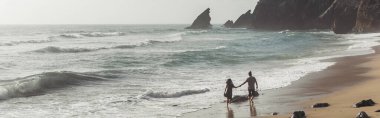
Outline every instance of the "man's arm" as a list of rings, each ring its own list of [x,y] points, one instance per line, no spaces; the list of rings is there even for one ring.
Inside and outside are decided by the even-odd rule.
[[[255,77],[256,90],[258,90],[258,83]]]
[[[239,87],[240,87],[246,83],[247,83],[247,79],[245,82],[238,86]]]
[[[255,84],[256,82],[256,90],[258,90],[258,84],[256,80]]]

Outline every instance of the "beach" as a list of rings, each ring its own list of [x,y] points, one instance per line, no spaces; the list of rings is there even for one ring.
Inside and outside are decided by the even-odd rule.
[[[360,111],[364,111],[371,117],[380,117],[379,113],[375,111],[380,109],[378,104],[374,106],[369,107],[355,108],[354,109],[352,105],[363,100],[371,99],[376,102],[380,101],[379,88],[380,90],[378,83],[380,83],[380,56],[378,53],[380,47],[376,47],[377,53],[372,55],[364,56],[360,57],[368,59],[370,61],[357,65],[360,68],[368,68],[369,70],[364,73],[359,75],[359,76],[371,78],[365,81],[364,81],[342,90],[336,91],[332,93],[325,97],[318,99],[307,101],[303,103],[308,117],[313,117],[317,118],[324,117],[337,117],[341,118],[352,117],[356,116]],[[331,105],[331,107],[319,109],[314,109],[307,107],[319,102],[329,102]],[[362,79],[361,77],[356,79]]]
[[[374,112],[379,109],[378,105],[369,107],[353,108],[353,105],[363,100],[371,99],[375,101],[375,102],[380,101],[380,96],[378,93],[379,88],[378,84],[380,81],[380,61],[380,47],[373,47],[375,53],[371,54],[330,59],[324,61],[336,61],[337,63],[322,71],[309,74],[302,79],[294,82],[289,86],[278,89],[259,92],[264,94],[254,99],[254,109],[250,110],[250,105],[246,102],[234,104],[230,105],[231,110],[227,110],[225,103],[221,103],[210,108],[186,114],[182,117],[225,117],[230,118],[239,117],[260,117],[289,118],[294,111],[302,110],[305,111],[307,117],[318,118],[326,118],[330,117],[337,118],[355,117],[360,111],[364,111],[371,117],[379,117],[380,113]],[[323,108],[311,108],[311,106],[316,103],[329,103],[331,107]],[[279,115],[273,116],[270,114],[275,112],[280,114]]]
[[[208,30],[187,30],[183,28],[187,25],[54,25],[50,26],[40,25],[33,26],[3,26],[0,35],[0,57],[0,69],[2,73],[0,77],[0,99],[4,101],[0,102],[1,117],[44,117],[65,116],[92,117],[109,116],[142,118],[151,117],[232,117],[269,116],[274,112],[278,112],[280,116],[288,116],[292,111],[308,109],[307,101],[317,100],[337,91],[371,79],[363,75],[370,68],[357,66],[372,59],[362,56],[354,56],[374,53],[372,47],[378,44],[378,34],[355,34],[337,35],[328,30],[286,31],[267,31],[240,29],[230,29],[221,27]],[[260,96],[254,99],[253,108],[246,102],[231,105],[231,109],[227,110],[223,95],[226,80],[229,76],[236,86],[244,82],[248,76],[249,70],[257,78]],[[247,95],[247,84],[239,88],[233,90],[233,95]]]

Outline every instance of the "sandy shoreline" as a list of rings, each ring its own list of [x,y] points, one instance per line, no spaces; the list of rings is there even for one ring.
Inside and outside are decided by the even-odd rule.
[[[290,117],[292,112],[296,110],[304,110],[308,117],[314,117],[318,118],[323,117],[334,117],[338,118],[353,117],[360,111],[366,111],[370,116],[379,117],[380,114],[373,111],[380,109],[377,105],[373,107],[359,108],[352,108],[353,104],[365,99],[372,99],[376,102],[380,101],[380,94],[377,93],[380,88],[376,83],[380,83],[380,46],[374,47],[376,53],[367,55],[345,57],[328,60],[325,61],[336,61],[336,64],[322,71],[312,73],[299,80],[294,82],[289,86],[283,88],[259,92],[265,94],[255,99],[254,112],[250,107],[250,105],[246,102],[231,105],[231,110],[226,110],[226,105],[222,103],[214,105],[211,108],[185,114],[181,117],[187,118],[192,117],[228,117],[226,118],[243,117],[283,117],[285,118]],[[327,102],[331,104],[331,107],[320,109],[311,109],[311,105],[320,102]],[[275,116],[270,116],[269,114],[277,111],[281,115]]]
[[[379,50],[380,52],[380,47],[375,47],[377,53],[363,57],[364,58],[370,59],[370,61],[366,62],[357,66],[370,69],[360,76],[371,78],[369,80],[356,84],[346,89],[334,92],[325,97],[318,99],[307,101],[301,104],[305,105],[305,110],[307,113],[308,117],[320,118],[327,117],[344,118],[351,117],[355,117],[360,111],[364,111],[371,117],[380,117],[380,113],[374,111],[380,110],[379,104],[374,105],[376,106],[357,108],[353,108],[352,105],[362,100],[371,99],[378,103],[380,100],[380,96],[379,92],[380,88],[379,84],[380,82],[380,57]],[[331,105],[331,107],[320,109],[314,109],[306,107],[318,102],[329,102]],[[356,79],[362,79],[361,77]]]

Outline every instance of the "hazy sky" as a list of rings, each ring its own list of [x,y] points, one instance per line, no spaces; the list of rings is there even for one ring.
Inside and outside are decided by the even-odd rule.
[[[229,19],[235,20],[243,13],[250,9],[254,9],[255,6],[258,0],[0,0],[0,24],[189,24],[204,10],[209,7],[211,8],[212,23],[223,23]]]

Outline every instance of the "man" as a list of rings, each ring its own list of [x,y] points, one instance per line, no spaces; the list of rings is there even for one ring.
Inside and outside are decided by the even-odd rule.
[[[240,87],[245,84],[248,83],[248,89],[249,95],[248,99],[251,101],[253,100],[255,91],[255,83],[256,85],[256,90],[258,90],[258,84],[256,78],[252,76],[252,72],[250,71],[248,74],[249,76],[246,80],[245,82],[238,86],[239,87]]]

